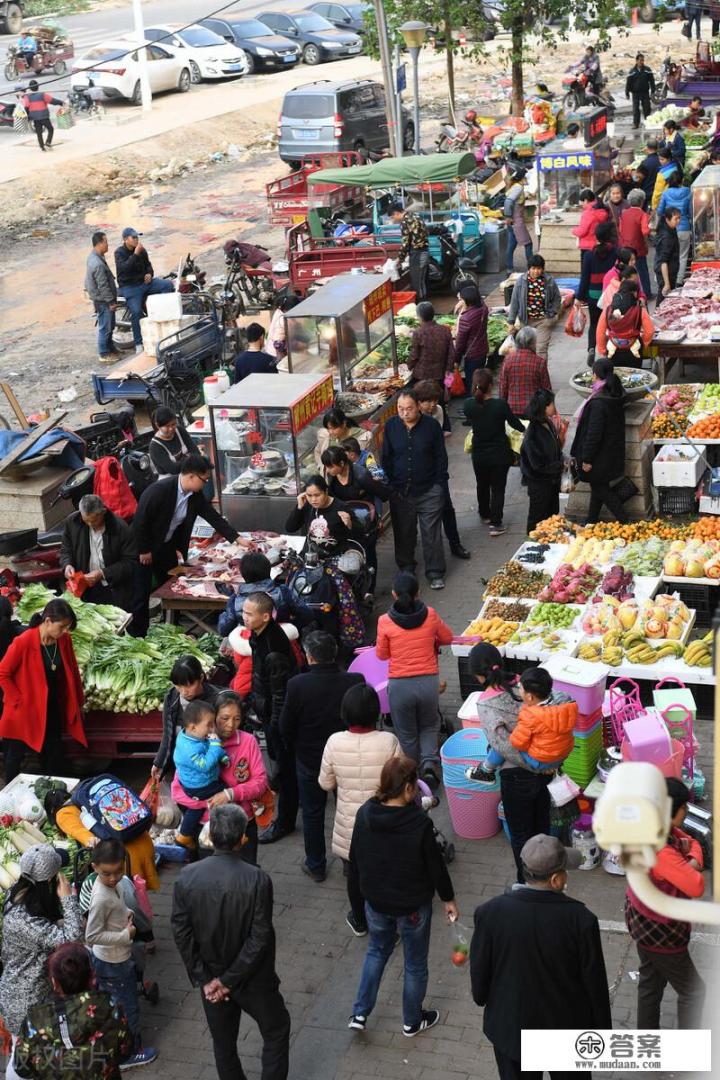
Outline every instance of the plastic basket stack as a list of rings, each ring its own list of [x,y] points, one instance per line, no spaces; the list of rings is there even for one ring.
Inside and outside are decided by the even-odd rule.
[[[482,784],[466,779],[465,770],[470,765],[474,766],[486,755],[488,746],[485,734],[477,728],[461,729],[445,741],[441,751],[443,780],[448,802],[448,807],[454,831],[460,838],[479,839],[492,837],[499,831],[498,807],[500,796],[499,779],[493,784]]]
[[[574,733],[574,748],[563,764],[563,770],[583,789],[588,785],[595,775],[599,759],[603,749],[603,725],[601,709],[592,714],[579,714],[577,724]]]

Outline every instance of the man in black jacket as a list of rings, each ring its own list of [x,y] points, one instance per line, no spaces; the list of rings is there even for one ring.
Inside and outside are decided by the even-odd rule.
[[[641,108],[643,117],[649,116],[651,112],[651,96],[655,91],[655,80],[652,71],[645,66],[644,54],[637,53],[635,65],[627,77],[625,91],[626,98],[632,97],[633,115],[633,128],[639,128],[641,119]]]
[[[199,515],[228,541],[237,543],[239,534],[214,508],[202,493],[213,467],[211,461],[199,454],[190,454],[183,460],[179,476],[168,476],[158,480],[144,491],[140,498],[133,522],[133,530],[139,557],[135,580],[131,632],[136,636],[146,636],[149,619],[148,604],[155,576],[155,588],[167,581],[170,570],[187,557],[191,534],[196,519]]]
[[[85,602],[113,604],[127,611],[131,611],[133,578],[137,560],[137,552],[131,527],[109,510],[98,496],[86,495],[81,498],[78,511],[67,518],[64,525],[60,553],[60,565],[67,580],[78,571],[84,574],[88,587],[81,597]]]
[[[247,595],[243,603],[243,620],[245,627],[251,631],[249,642],[252,653],[252,695],[255,712],[264,729],[269,756],[276,764],[276,774],[272,783],[277,793],[275,820],[258,839],[260,844],[274,843],[295,830],[298,807],[297,780],[293,762],[281,737],[279,724],[289,679],[297,673],[297,661],[286,632],[275,620],[273,599],[266,593],[258,591]]]
[[[134,343],[137,349],[142,349],[142,338],[140,323],[145,298],[150,294],[168,293],[174,291],[173,281],[167,278],[155,278],[153,268],[146,250],[141,242],[139,233],[131,226],[122,231],[122,243],[115,251],[116,274],[119,291],[125,299],[130,312]]]
[[[382,466],[391,489],[390,504],[396,562],[399,569],[416,573],[415,551],[419,524],[426,576],[432,589],[444,589],[445,559],[442,536],[442,520],[445,503],[444,487],[448,466],[442,428],[434,419],[421,413],[415,391],[405,390],[399,395],[396,416],[387,421],[383,435]]]
[[[365,682],[363,675],[342,671],[337,663],[337,642],[329,633],[315,630],[306,636],[303,643],[309,669],[288,680],[285,700],[279,721],[279,732],[292,763],[296,769],[298,793],[301,808],[306,857],[301,869],[317,883],[324,881],[326,876],[325,812],[328,793],[319,787],[318,780],[324,747],[329,737],[344,728],[341,718],[341,704],[346,692],[351,686]]]
[[[244,861],[240,855],[248,819],[241,807],[233,804],[212,808],[210,815],[210,836],[215,851],[214,856],[184,868],[174,888],[171,922],[175,942],[193,985],[201,989],[201,999],[212,1038],[219,1080],[238,1080],[245,1075],[236,1049],[242,1012],[246,1011],[257,1022],[263,1041],[262,1080],[286,1080],[288,1074],[290,1018],[279,988],[279,979],[275,970],[275,935],[272,922],[273,892],[271,878],[261,869]]]
[[[598,920],[581,902],[564,894],[568,869],[578,867],[582,857],[578,851],[564,848],[558,839],[542,834],[530,838],[520,851],[525,882],[477,907],[470,956],[472,996],[477,1005],[484,1007],[483,1031],[493,1045],[500,1080],[519,1080],[526,1077],[542,1078],[542,1071],[521,1070],[521,1032],[525,1029],[610,1029],[612,1025],[609,994]],[[553,1079],[577,1074],[550,1072]]]

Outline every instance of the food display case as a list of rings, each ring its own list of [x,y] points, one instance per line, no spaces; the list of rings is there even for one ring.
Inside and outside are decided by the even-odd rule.
[[[289,370],[296,372],[330,372],[337,392],[350,392],[357,383],[387,372],[389,377],[398,377],[398,365],[392,306],[392,283],[385,275],[348,273],[334,278],[285,315]]]
[[[705,168],[691,185],[693,225],[693,262],[715,261],[720,259],[720,166],[712,165]]]
[[[286,520],[307,478],[317,471],[313,455],[323,415],[333,404],[333,380],[329,373],[251,374],[209,404],[209,409],[220,511],[234,527],[240,530],[283,531]]]
[[[580,207],[580,192],[587,187],[598,193],[609,184],[612,178],[611,147],[607,138],[602,138],[589,147],[568,146],[568,139],[557,139],[546,144],[536,155],[536,166],[538,173],[538,204],[541,219],[557,211],[578,211]]]

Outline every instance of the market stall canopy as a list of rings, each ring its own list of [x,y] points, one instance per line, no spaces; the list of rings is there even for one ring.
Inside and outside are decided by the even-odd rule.
[[[318,170],[308,176],[308,184],[329,184],[360,185],[367,187],[379,187],[399,185],[407,186],[416,184],[431,183],[450,184],[465,178],[477,169],[477,161],[472,153],[457,153],[382,159],[373,165],[352,166],[348,168]]]

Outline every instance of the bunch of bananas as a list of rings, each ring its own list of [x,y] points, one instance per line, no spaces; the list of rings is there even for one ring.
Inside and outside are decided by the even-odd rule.
[[[712,652],[713,632],[709,631],[707,635],[703,638],[692,642],[686,647],[683,659],[688,666],[709,667],[712,665]]]
[[[621,646],[617,645],[604,646],[600,659],[601,658],[602,662],[610,666],[615,667],[621,664],[623,657],[623,650]]]
[[[643,633],[636,629],[631,629],[622,636],[622,645],[626,652],[639,645],[647,645],[646,639]]]
[[[603,646],[610,647],[621,646],[623,639],[623,632],[620,630],[607,630],[603,636],[602,640]]]
[[[578,652],[578,657],[589,662],[599,662],[601,657],[602,647],[601,642],[587,642],[580,645]]]
[[[679,658],[683,656],[684,650],[684,646],[678,641],[671,641],[665,642],[654,651],[656,660],[668,657]]]
[[[656,654],[654,648],[645,642],[633,643],[629,648],[626,648],[626,656],[628,661],[633,664],[652,664],[656,659]]]

